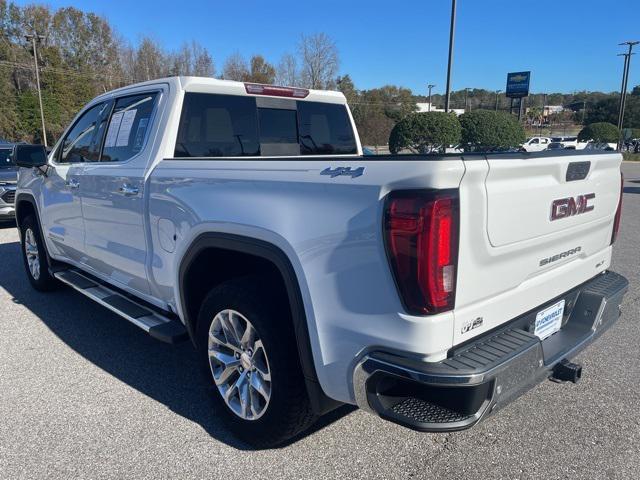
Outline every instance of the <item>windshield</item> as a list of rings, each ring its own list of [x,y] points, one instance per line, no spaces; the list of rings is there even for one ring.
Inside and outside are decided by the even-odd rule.
[[[12,150],[10,149],[0,149],[0,169],[9,168],[13,168],[14,166],[13,162],[11,160],[11,154]]]

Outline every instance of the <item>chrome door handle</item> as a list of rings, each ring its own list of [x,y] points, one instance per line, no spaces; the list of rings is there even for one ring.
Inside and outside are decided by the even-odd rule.
[[[78,189],[80,185],[80,184],[77,180],[72,178],[66,181],[66,186],[70,188],[71,189]]]
[[[128,184],[124,184],[119,188],[119,192],[126,196],[133,196],[138,195],[139,191],[139,188]]]

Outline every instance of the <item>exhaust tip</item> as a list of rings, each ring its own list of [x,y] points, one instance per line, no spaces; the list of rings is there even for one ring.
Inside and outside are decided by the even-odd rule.
[[[580,379],[582,375],[582,366],[568,361],[567,359],[563,359],[554,367],[551,379],[560,382],[568,382],[577,383]]]

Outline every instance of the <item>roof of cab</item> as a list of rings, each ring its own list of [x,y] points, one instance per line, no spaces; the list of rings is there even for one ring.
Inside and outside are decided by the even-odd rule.
[[[131,89],[149,85],[150,86],[164,83],[187,92],[210,93],[249,96],[261,96],[263,95],[250,94],[246,92],[245,83],[236,81],[218,79],[207,77],[181,76],[175,76],[171,77],[166,77],[130,85],[108,92],[100,97],[123,93]],[[295,98],[295,100],[308,101],[314,101],[330,103],[346,104],[346,99],[342,93],[338,91],[308,89],[309,93],[305,98]]]

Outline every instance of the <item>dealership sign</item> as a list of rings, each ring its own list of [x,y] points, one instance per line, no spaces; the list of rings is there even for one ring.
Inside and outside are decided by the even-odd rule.
[[[512,98],[517,98],[524,97],[528,96],[529,92],[530,74],[530,70],[525,72],[514,72],[508,73],[507,77],[506,96]]]

